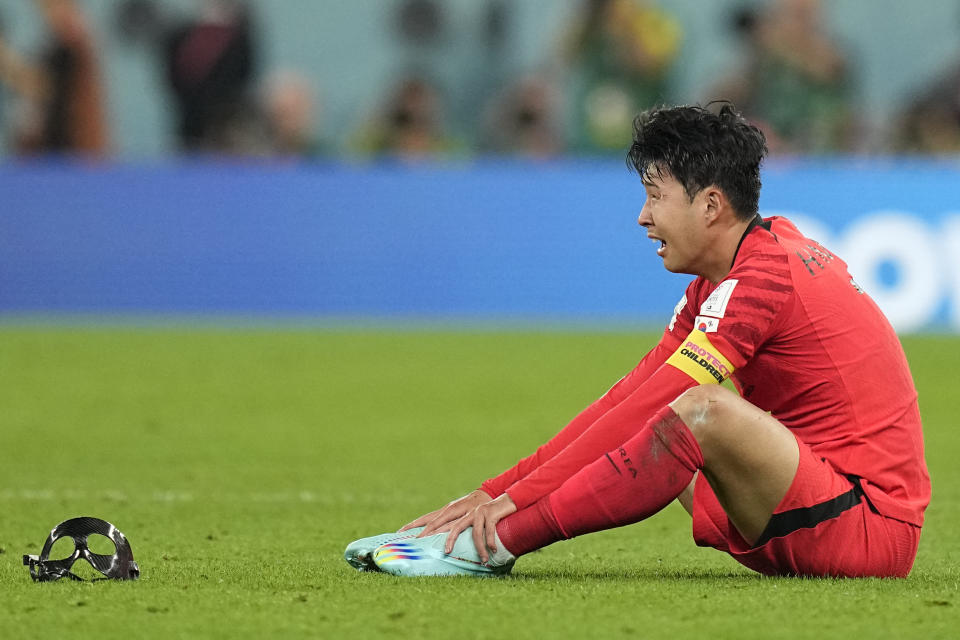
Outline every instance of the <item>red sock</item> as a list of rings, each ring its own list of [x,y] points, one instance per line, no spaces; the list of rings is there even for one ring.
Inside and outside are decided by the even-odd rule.
[[[555,517],[549,505],[549,496],[545,496],[533,504],[500,520],[497,524],[496,528],[500,541],[515,557],[551,544],[556,541],[566,538]]]
[[[618,449],[610,452],[582,469],[553,492],[536,503],[500,521],[496,528],[501,541],[511,553],[518,556],[561,539],[638,522],[656,513],[676,498],[689,484],[695,473],[703,464],[702,452],[694,436],[676,413],[668,405],[652,417],[640,432]]]

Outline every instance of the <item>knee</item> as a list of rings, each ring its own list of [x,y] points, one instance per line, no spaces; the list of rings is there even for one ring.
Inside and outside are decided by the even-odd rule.
[[[687,390],[669,404],[690,430],[698,441],[702,442],[704,438],[708,438],[711,432],[723,422],[722,417],[729,402],[734,395],[731,391],[718,385],[699,385]]]

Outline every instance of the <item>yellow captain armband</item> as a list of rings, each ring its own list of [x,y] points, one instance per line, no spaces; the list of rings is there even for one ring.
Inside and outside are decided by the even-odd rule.
[[[673,366],[689,376],[700,384],[720,384],[734,372],[734,367],[731,362],[720,353],[709,340],[708,334],[695,328],[683,341],[680,347],[666,360],[666,364]]]

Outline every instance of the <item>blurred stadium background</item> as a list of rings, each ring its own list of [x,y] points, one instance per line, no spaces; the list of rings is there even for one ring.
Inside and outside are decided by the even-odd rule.
[[[492,619],[518,637],[688,637],[708,627],[723,637],[956,637],[960,497],[954,363],[960,319],[960,0],[759,0],[20,0],[0,2],[0,421],[5,453],[0,459],[0,637],[38,637],[53,630],[95,629],[102,638],[151,637],[490,637]],[[408,584],[351,572],[339,557],[347,541],[391,528],[468,490],[534,448],[631,366],[656,340],[689,277],[666,273],[636,220],[645,191],[623,162],[633,114],[656,103],[704,102],[728,97],[766,131],[773,152],[763,174],[762,213],[786,213],[843,259],[904,335],[904,343],[918,387],[934,493],[913,578],[905,581],[760,580],[726,556],[690,545],[689,520],[677,504],[645,524],[550,547],[506,581]],[[20,563],[20,553],[37,553],[48,529],[73,514],[102,516],[126,532],[143,573],[139,583],[37,589]]]
[[[765,172],[764,214],[788,213],[842,257],[902,332],[960,328],[960,204],[960,2],[928,0],[919,8],[892,1],[602,0],[356,0],[349,2],[294,0],[33,0],[0,6],[0,122],[5,142],[0,171],[0,313],[9,318],[67,314],[303,317],[336,323],[455,322],[490,324],[661,325],[687,279],[664,273],[634,221],[644,196],[622,164],[633,114],[654,104],[731,99],[767,132],[773,154]]]

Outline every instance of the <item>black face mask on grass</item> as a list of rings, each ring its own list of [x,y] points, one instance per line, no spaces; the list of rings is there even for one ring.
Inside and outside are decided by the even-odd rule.
[[[100,579],[133,580],[138,578],[140,573],[138,565],[134,560],[131,548],[125,536],[109,522],[94,517],[78,517],[61,522],[51,532],[45,543],[40,555],[23,555],[23,564],[29,567],[32,580],[40,582],[54,581],[64,577],[77,581],[85,580],[71,571],[74,564],[78,559],[83,558],[105,577]],[[116,546],[113,555],[108,555],[93,553],[88,547],[88,538],[92,535],[103,535]],[[75,548],[71,555],[62,559],[48,559],[55,542],[67,536],[73,540]]]

